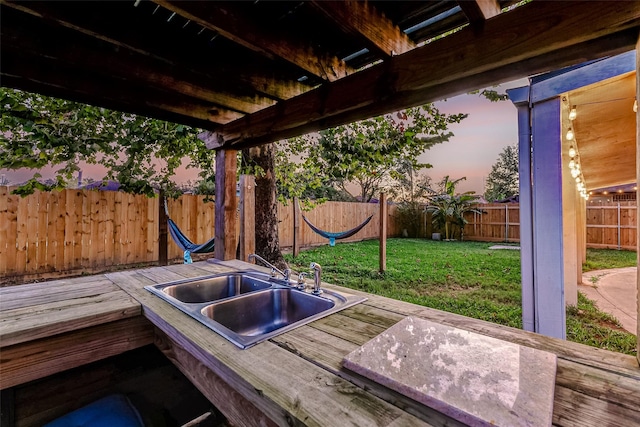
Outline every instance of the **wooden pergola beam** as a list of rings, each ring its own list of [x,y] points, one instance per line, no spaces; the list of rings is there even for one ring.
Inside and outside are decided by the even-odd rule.
[[[222,123],[240,115],[239,113],[226,111],[215,106],[186,98],[170,97],[160,91],[154,91],[124,81],[106,78],[101,79],[100,86],[89,76],[78,75],[56,63],[48,62],[3,51],[0,75],[3,85],[29,91],[112,109],[190,125],[205,129],[215,129]],[[144,108],[134,100],[145,99]],[[120,87],[119,92],[112,89],[116,86]],[[28,74],[29,78],[19,77]]]
[[[189,40],[176,39],[174,34],[168,34],[155,27],[140,28],[140,22],[120,9],[125,2],[112,2],[106,10],[116,16],[120,25],[116,26],[112,24],[112,15],[96,17],[82,8],[96,7],[90,3],[76,2],[63,4],[47,2],[18,2],[7,0],[0,0],[0,4],[7,8],[3,13],[3,28],[8,24],[13,28],[17,26],[15,19],[21,20],[20,13],[36,18],[34,25],[20,25],[24,29],[39,29],[42,24],[41,17],[45,17],[50,25],[55,24],[117,47],[119,51],[135,53],[145,57],[154,59],[175,70],[179,68],[187,71],[197,68],[199,64],[192,66],[184,60],[190,58]],[[253,63],[248,73],[246,64],[238,64],[234,58],[225,58],[224,63],[216,63],[215,69],[208,69],[206,73],[192,71],[209,82],[225,82],[229,87],[244,86],[246,93],[252,92],[265,95],[273,99],[288,99],[307,91],[311,88],[293,79],[282,78],[284,73],[277,74],[255,64],[255,58],[248,60]],[[163,48],[169,44],[179,44],[182,48],[177,52]],[[192,52],[191,61],[197,62],[198,54]],[[11,11],[21,12],[12,17],[8,16]]]
[[[309,73],[324,80],[333,81],[355,72],[340,59],[334,56],[319,51],[317,47],[304,44],[294,38],[286,38],[278,35],[274,28],[266,28],[260,22],[248,20],[235,8],[239,7],[231,2],[185,2],[170,0],[154,0],[154,2],[204,27],[218,32],[224,37],[250,49],[259,52],[272,59],[279,58],[297,66]]]
[[[421,104],[486,86],[628,50],[634,46],[640,24],[640,9],[632,2],[618,2],[615,7],[603,8],[600,3],[586,1],[582,2],[534,2],[486,21],[481,37],[471,28],[467,28],[437,41],[388,60],[388,64],[367,69],[299,96],[226,125],[213,142],[222,146],[239,148],[258,145]]]
[[[351,0],[345,1],[323,1],[315,0],[311,3],[315,9],[323,12],[326,17],[332,21],[346,33],[355,35],[367,44],[369,50],[376,53],[384,58],[402,54],[416,47],[414,42],[390,20],[378,11],[371,3]]]
[[[481,23],[501,13],[501,9],[498,0],[458,0],[457,2],[460,7],[469,20],[472,25]]]
[[[7,21],[0,30],[0,35],[4,40],[3,51],[32,56],[50,62],[56,61],[67,67],[71,66],[82,72],[77,74],[102,75],[117,79],[121,79],[137,83],[144,87],[163,89],[169,88],[186,96],[220,106],[219,110],[230,110],[218,116],[222,123],[240,118],[244,115],[238,113],[251,113],[275,104],[274,100],[265,97],[240,95],[224,90],[222,82],[212,82],[203,76],[176,68],[133,51],[123,53],[117,47],[75,34],[69,34],[73,31],[63,28],[47,28],[35,19],[21,19],[25,15],[7,10]],[[11,71],[4,63],[3,69]]]

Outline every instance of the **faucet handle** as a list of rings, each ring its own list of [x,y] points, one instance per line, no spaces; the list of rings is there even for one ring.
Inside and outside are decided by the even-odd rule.
[[[303,272],[301,272],[298,274],[298,278],[297,285],[298,290],[304,291],[306,287],[305,277],[307,273]]]

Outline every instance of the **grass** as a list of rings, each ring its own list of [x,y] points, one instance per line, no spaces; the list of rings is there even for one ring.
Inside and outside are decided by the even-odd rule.
[[[595,270],[616,268],[636,266],[637,264],[637,256],[636,252],[623,250],[593,249],[587,249],[587,259],[583,266],[583,271],[585,272]]]
[[[285,255],[286,259],[294,270],[305,271],[311,262],[317,262],[323,267],[323,281],[371,293],[517,328],[522,328],[521,290],[520,279],[520,252],[512,250],[489,250],[490,243],[478,242],[441,242],[419,239],[387,239],[387,271],[383,274],[379,273],[378,241],[372,240],[355,243],[340,243],[333,247],[325,246],[302,252],[294,260],[291,255]],[[622,330],[612,317],[601,312],[586,298],[580,294],[578,307],[569,307],[567,317],[568,340],[629,354],[635,354],[636,340],[635,336]],[[587,259],[593,261],[593,265],[608,265],[624,266],[635,265],[635,252],[632,265],[629,256],[620,251],[610,254],[588,250]]]

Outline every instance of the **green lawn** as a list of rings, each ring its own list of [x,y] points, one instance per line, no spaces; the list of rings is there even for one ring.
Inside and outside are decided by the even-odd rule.
[[[363,291],[518,328],[522,327],[520,271],[520,252],[513,250],[488,250],[492,243],[476,242],[442,242],[419,239],[388,239],[387,244],[387,271],[383,275],[378,272],[378,240],[372,240],[355,243],[339,243],[334,247],[325,246],[302,252],[294,260],[290,254],[284,256],[295,271],[307,271],[310,262],[317,262],[323,267],[323,281]],[[570,340],[619,352],[635,354],[636,337],[622,330],[609,315],[598,311],[589,300],[580,295],[578,307],[571,307],[567,313],[567,335]],[[599,268],[603,265],[616,266],[636,266],[635,252],[612,251],[588,250],[587,259],[592,262],[591,268]]]

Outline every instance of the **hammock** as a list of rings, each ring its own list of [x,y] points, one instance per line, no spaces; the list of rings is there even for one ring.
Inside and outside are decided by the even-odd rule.
[[[322,230],[313,225],[303,214],[302,217],[312,230],[321,236],[329,239],[330,246],[335,246],[335,240],[347,238],[352,236],[361,230],[365,226],[369,223],[373,216],[374,215],[369,216],[364,222],[352,229],[342,232],[330,232]]]
[[[166,199],[165,201],[165,210],[168,220],[168,228],[171,235],[176,244],[184,251],[184,263],[188,264],[192,263],[191,253],[209,253],[214,251],[214,237],[202,244],[193,243],[178,227],[176,223],[169,217]]]

